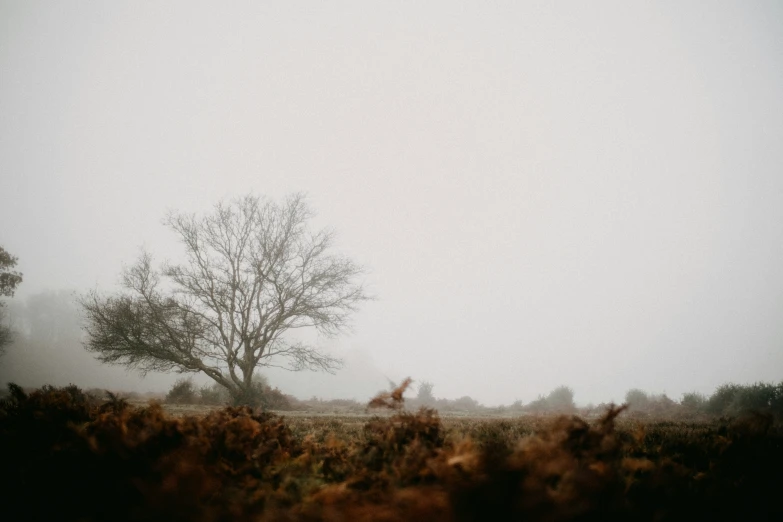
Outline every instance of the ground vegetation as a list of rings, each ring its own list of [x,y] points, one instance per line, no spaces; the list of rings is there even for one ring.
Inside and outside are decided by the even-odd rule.
[[[96,397],[73,386],[26,391],[13,385],[0,405],[0,456],[5,464],[0,480],[0,505],[19,520],[300,520],[465,520],[771,520],[783,518],[783,507],[778,500],[778,477],[783,461],[783,428],[771,412],[756,412],[699,422],[649,420],[627,417],[626,407],[609,407],[592,423],[576,415],[529,415],[508,419],[441,418],[434,409],[405,410],[402,386],[371,401],[378,413],[368,418],[287,418],[245,407],[223,407],[199,416],[172,417],[157,402],[137,408],[114,393]]]

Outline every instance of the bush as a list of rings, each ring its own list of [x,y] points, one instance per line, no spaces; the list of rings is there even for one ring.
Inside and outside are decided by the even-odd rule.
[[[566,386],[561,386],[551,391],[547,396],[540,396],[526,407],[527,410],[535,412],[558,412],[562,413],[575,411],[575,405],[573,400],[574,394],[573,390]]]
[[[715,415],[724,415],[729,414],[731,407],[734,402],[737,395],[740,391],[740,386],[733,384],[725,384],[718,387],[715,392],[711,395],[707,404],[707,411]]]
[[[51,434],[44,433],[49,425],[65,425],[69,423],[79,424],[87,421],[98,406],[98,402],[95,397],[86,394],[79,388],[72,384],[65,387],[56,387],[45,385],[39,389],[26,393],[23,388],[13,383],[8,383],[9,392],[7,397],[0,401],[0,417],[7,421],[9,417],[17,420],[24,419],[22,423],[26,426],[37,426],[36,430],[40,430],[40,435],[44,437]],[[46,415],[41,415],[42,411],[46,411]]]
[[[729,413],[735,414],[746,411],[772,411],[778,400],[779,387],[768,383],[757,383],[747,386],[742,386],[734,396],[734,400],[730,406]]]
[[[236,406],[250,406],[254,408],[261,408],[265,410],[288,410],[292,409],[290,398],[277,388],[272,388],[265,376],[257,375],[250,389],[238,395],[230,397],[232,404]]]
[[[650,394],[640,389],[631,389],[626,394],[625,401],[628,405],[631,412],[635,412],[645,416],[651,415],[657,417],[678,416],[681,412],[680,404],[674,401],[665,394]]]
[[[202,386],[199,390],[199,400],[200,404],[218,406],[227,405],[231,400],[230,394],[226,388],[217,383],[212,383],[214,384]]]
[[[740,385],[728,383],[719,386],[706,402],[704,408],[709,414],[727,416],[735,416],[750,412],[767,413],[783,416],[783,382],[776,385],[769,383],[755,383],[751,385]]]
[[[290,410],[292,409],[290,397],[277,388],[272,388],[267,386],[263,388],[263,390],[261,397],[261,406],[264,409],[279,410]]]
[[[574,397],[574,393],[572,389],[566,386],[560,386],[550,392],[546,399],[547,405],[550,410],[563,412],[564,411],[570,411],[575,409],[573,397]]]
[[[699,393],[695,392],[692,392],[683,394],[683,398],[680,402],[681,406],[690,412],[701,412],[705,410],[707,403],[707,398],[703,395]]]
[[[193,404],[197,403],[196,391],[193,382],[191,378],[184,378],[176,381],[169,392],[167,394],[165,400],[167,403],[178,404]]]
[[[525,407],[524,402],[518,399],[517,398],[508,408],[512,411],[519,412],[524,411]]]
[[[272,388],[265,377],[257,376],[251,387],[251,389],[238,395],[233,395],[224,387],[217,383],[203,386],[197,389],[190,378],[177,380],[165,397],[165,402],[172,404],[199,404],[217,406],[229,405],[236,406],[248,406],[256,408],[279,410],[292,410],[291,402],[293,398],[286,395],[277,388]]]
[[[649,396],[649,400],[648,411],[652,414],[658,416],[666,416],[675,414],[677,412],[679,405],[665,394]]]
[[[450,400],[448,399],[437,399],[435,402],[436,409],[442,411],[453,411],[474,412],[483,408],[475,399],[468,396],[464,396],[457,399]]]
[[[537,413],[547,411],[548,407],[546,397],[542,395],[539,395],[538,398],[533,401],[526,406],[525,409]]]
[[[630,409],[643,411],[647,410],[650,404],[650,398],[647,393],[640,389],[631,389],[626,394],[625,401],[629,406]]]

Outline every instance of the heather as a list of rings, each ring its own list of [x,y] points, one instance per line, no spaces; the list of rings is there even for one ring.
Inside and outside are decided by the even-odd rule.
[[[759,411],[693,421],[650,419],[631,416],[625,407],[608,407],[598,419],[587,420],[577,415],[531,415],[503,418],[441,417],[435,409],[404,409],[403,386],[374,398],[370,417],[287,417],[247,407],[218,407],[202,415],[170,416],[158,402],[136,407],[117,395],[98,397],[74,386],[26,391],[12,385],[0,408],[0,445],[4,467],[0,488],[4,510],[26,520],[509,520],[657,520],[718,519],[769,520],[783,515],[776,497],[778,471],[783,463],[783,432],[773,413]]]

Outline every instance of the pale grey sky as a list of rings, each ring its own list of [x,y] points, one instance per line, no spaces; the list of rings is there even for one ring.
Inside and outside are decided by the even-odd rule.
[[[122,264],[132,261],[143,244],[162,259],[178,253],[174,238],[160,223],[167,209],[205,211],[220,198],[253,192],[274,197],[305,190],[321,224],[337,229],[340,249],[371,269],[366,282],[379,299],[356,316],[354,333],[329,343],[337,353],[349,352],[393,379],[409,375],[434,382],[437,396],[469,395],[488,404],[532,399],[563,383],[575,388],[577,402],[620,400],[631,386],[678,396],[688,390],[709,392],[720,383],[783,380],[783,4],[771,2],[108,2],[0,1],[0,245],[19,257],[25,277],[18,300],[48,289],[114,290]],[[352,388],[351,377],[307,375],[271,375],[272,382],[297,395],[362,396],[369,385]]]

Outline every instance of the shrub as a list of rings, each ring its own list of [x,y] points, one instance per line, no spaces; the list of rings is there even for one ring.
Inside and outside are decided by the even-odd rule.
[[[478,409],[482,407],[476,400],[468,396],[464,396],[452,401],[450,401],[451,405],[454,409],[462,411],[473,411]]]
[[[212,383],[214,384],[202,386],[199,390],[199,401],[201,404],[218,406],[223,405],[227,405],[231,400],[230,394],[226,388],[217,383]]]
[[[648,409],[650,405],[650,398],[647,393],[640,389],[631,389],[626,394],[625,401],[629,406],[630,409],[643,411]]]
[[[705,410],[707,403],[707,398],[703,395],[699,393],[695,392],[692,392],[683,394],[683,398],[680,402],[681,406],[690,412],[701,412]]]
[[[755,383],[751,385],[740,385],[728,383],[719,386],[706,402],[706,411],[715,415],[737,416],[748,412],[771,413],[778,415],[783,415],[783,382],[776,385],[769,383]]]
[[[539,397],[527,405],[526,408],[527,410],[535,412],[542,412],[546,411],[548,406],[547,404],[546,397],[540,394]]]
[[[263,390],[261,397],[261,406],[263,409],[280,410],[292,410],[291,401],[291,397],[283,393],[280,389],[267,386]]]
[[[0,417],[5,420],[12,419],[18,420],[23,419],[22,423],[26,426],[35,425],[41,430],[41,435],[45,437],[46,425],[65,425],[69,423],[78,424],[88,421],[93,410],[98,406],[98,401],[73,384],[59,388],[47,385],[38,390],[34,390],[28,394],[19,386],[13,383],[8,383],[9,395],[0,402]],[[47,414],[41,415],[42,410]]]
[[[535,412],[558,412],[562,413],[575,411],[575,405],[573,400],[574,394],[573,390],[566,386],[561,386],[551,391],[547,396],[540,396],[526,407],[527,410]]]
[[[574,393],[572,389],[566,386],[560,386],[550,392],[546,399],[546,402],[549,409],[553,411],[557,411],[561,412],[574,410],[575,408],[573,397],[574,397]]]
[[[647,409],[651,414],[658,416],[667,416],[675,413],[678,407],[677,403],[671,399],[665,394],[659,395],[649,395],[649,403]]]
[[[728,408],[727,413],[734,415],[750,411],[783,413],[780,408],[783,404],[783,383],[776,385],[768,383],[756,383],[751,385],[738,387]]]
[[[736,397],[740,390],[740,386],[733,384],[723,384],[717,388],[715,392],[710,397],[707,404],[707,411],[715,415],[725,415],[730,413],[731,406],[734,402]]]
[[[232,405],[239,406],[243,405],[255,408],[278,410],[289,410],[292,408],[290,398],[277,388],[272,388],[265,376],[257,375],[250,389],[243,392],[238,395],[231,396]]]
[[[217,383],[203,386],[197,389],[190,378],[177,380],[165,397],[165,402],[173,404],[200,404],[216,406],[228,405],[237,406],[248,406],[256,408],[279,410],[292,410],[291,402],[293,398],[286,395],[277,388],[272,388],[265,377],[257,376],[249,390],[232,395],[229,390]]]
[[[169,392],[167,394],[165,400],[167,403],[180,404],[193,404],[197,402],[196,391],[193,382],[191,378],[184,378],[176,381]]]
[[[523,401],[516,399],[509,407],[509,409],[516,412],[524,411],[525,407]]]

